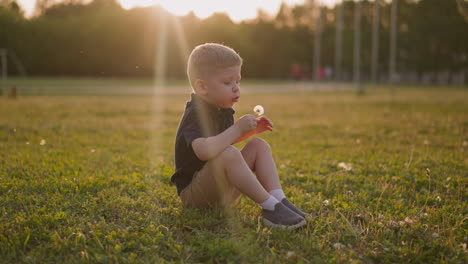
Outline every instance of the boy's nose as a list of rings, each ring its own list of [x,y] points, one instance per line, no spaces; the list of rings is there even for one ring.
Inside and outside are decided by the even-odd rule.
[[[236,84],[233,89],[233,92],[236,92],[240,90],[240,86],[237,84]]]

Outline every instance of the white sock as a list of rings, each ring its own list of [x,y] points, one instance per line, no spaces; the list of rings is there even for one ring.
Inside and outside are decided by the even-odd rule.
[[[282,189],[273,189],[275,190],[271,190],[269,193],[273,196],[279,201],[281,201],[284,197],[285,199],[285,195]]]
[[[264,209],[265,209],[273,211],[276,204],[280,202],[272,195],[270,195],[268,199],[265,201],[258,204]]]

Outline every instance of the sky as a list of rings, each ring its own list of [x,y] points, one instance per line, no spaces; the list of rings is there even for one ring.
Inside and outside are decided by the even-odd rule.
[[[193,11],[199,18],[205,18],[211,15],[215,12],[225,12],[230,16],[233,21],[238,22],[247,19],[255,18],[257,14],[257,9],[261,8],[269,14],[276,14],[282,2],[292,5],[304,3],[305,0],[235,0],[237,1],[229,0],[154,0],[118,0],[124,9],[130,9],[137,6],[144,7],[159,4],[172,13],[178,15],[184,15],[191,11]],[[36,0],[17,0],[20,4],[25,12],[26,16],[30,16],[34,10]],[[339,1],[340,0],[314,0],[330,6]]]

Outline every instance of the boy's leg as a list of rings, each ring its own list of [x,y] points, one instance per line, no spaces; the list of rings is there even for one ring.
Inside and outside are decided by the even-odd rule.
[[[207,162],[204,168],[197,174],[189,185],[182,191],[181,196],[184,204],[201,205],[205,205],[208,203],[210,207],[216,204],[222,199],[221,204],[225,206],[231,201],[231,195],[227,196],[229,201],[225,201],[222,195],[227,190],[236,189],[250,198],[262,206],[262,212],[264,224],[271,226],[277,226],[290,229],[299,227],[306,224],[304,218],[289,209],[286,205],[279,201],[271,194],[267,192],[249,167],[241,153],[236,147],[229,146],[214,159]]]
[[[259,180],[267,191],[279,201],[286,205],[290,209],[304,218],[307,214],[302,211],[292,204],[285,196],[281,186],[276,166],[272,156],[272,152],[268,143],[262,139],[258,138],[252,138],[246,145],[241,152],[250,169],[254,170]]]
[[[266,191],[262,185],[255,176],[245,161],[240,151],[236,148],[232,146],[228,146],[215,160],[217,165],[224,168],[226,176],[229,182],[241,192],[249,197],[257,203],[261,203],[267,200],[271,195]]]
[[[230,146],[212,160],[208,161],[202,169],[195,173],[191,183],[182,191],[181,196],[183,203],[189,205],[207,207],[218,207],[233,206],[230,203],[237,201],[242,192],[257,203],[261,203],[268,199],[270,195],[263,187],[245,162],[244,158],[237,148]]]
[[[273,190],[282,188],[280,182],[276,166],[272,156],[272,152],[268,143],[262,139],[258,138],[254,138],[249,141],[241,151],[242,154],[249,168],[255,171],[256,175],[258,179],[265,189],[269,192]]]

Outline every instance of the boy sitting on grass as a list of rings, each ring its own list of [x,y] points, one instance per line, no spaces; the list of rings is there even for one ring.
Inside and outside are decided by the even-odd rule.
[[[181,119],[176,136],[175,151],[175,159],[176,171],[171,177],[171,182],[175,183],[178,195],[184,205],[211,208],[236,206],[242,193],[246,195],[262,207],[263,223],[268,226],[286,228],[296,228],[306,224],[305,218],[306,214],[294,206],[284,195],[280,182],[269,144],[261,138],[252,138],[240,152],[233,144],[268,130],[272,131],[273,123],[266,117],[257,118],[250,114],[242,116],[235,124],[233,116],[235,112],[232,107],[240,99],[240,86],[242,59],[234,50],[224,45],[212,43],[208,43],[198,46],[193,49],[188,60],[187,74],[192,88],[191,100],[186,103],[185,111]]]

